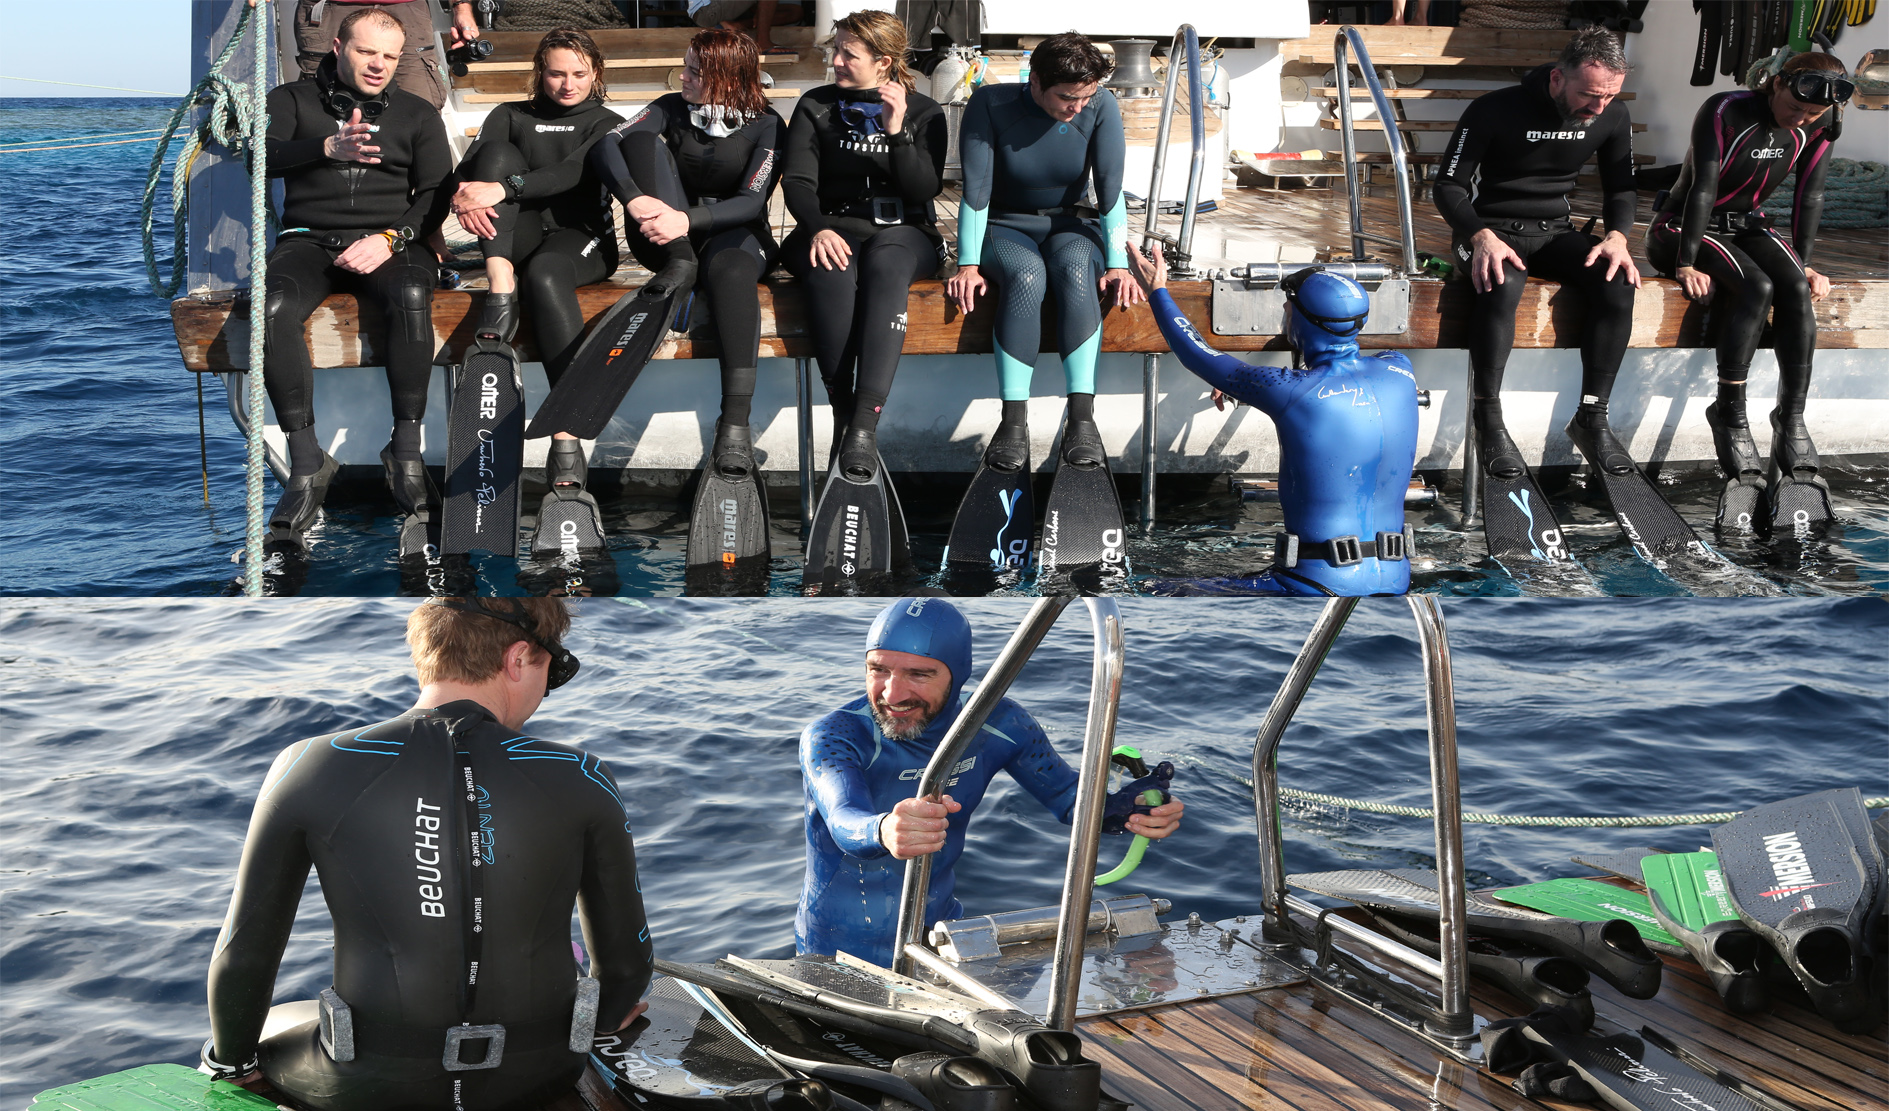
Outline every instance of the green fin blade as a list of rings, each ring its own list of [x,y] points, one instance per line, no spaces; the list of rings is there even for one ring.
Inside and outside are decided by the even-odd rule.
[[[213,1080],[196,1070],[178,1064],[152,1064],[43,1091],[34,1098],[33,1107],[61,1111],[251,1111],[275,1111],[277,1103],[225,1081]]]
[[[1491,893],[1496,899],[1575,921],[1604,921],[1617,918],[1631,923],[1644,940],[1677,952],[1683,951],[1683,943],[1661,926],[1646,895],[1597,880],[1581,878],[1563,878],[1503,889]]]
[[[1648,891],[1666,913],[1689,929],[1697,932],[1714,923],[1739,920],[1715,851],[1702,851],[1691,853],[1666,854],[1642,860],[1642,870]]]

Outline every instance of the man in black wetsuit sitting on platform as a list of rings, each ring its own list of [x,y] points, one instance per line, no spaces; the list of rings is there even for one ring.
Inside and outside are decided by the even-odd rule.
[[[1473,414],[1482,467],[1495,478],[1515,478],[1527,472],[1522,456],[1504,426],[1500,397],[1502,379],[1514,339],[1516,310],[1530,274],[1580,290],[1586,313],[1581,349],[1583,373],[1581,404],[1565,431],[1589,462],[1614,474],[1627,473],[1635,464],[1607,426],[1607,402],[1631,332],[1634,292],[1641,282],[1626,239],[1635,220],[1636,200],[1628,110],[1616,99],[1628,68],[1617,38],[1598,26],[1577,33],[1554,63],[1534,69],[1517,85],[1487,93],[1467,107],[1449,141],[1434,191],[1436,206],[1455,232],[1455,252],[1477,290],[1470,320],[1470,362],[1474,377]],[[1573,227],[1568,199],[1582,166],[1591,157],[1598,158],[1606,235],[1598,240]]]
[[[425,100],[391,86],[405,38],[401,24],[385,11],[370,6],[343,19],[332,53],[319,64],[314,77],[279,86],[268,97],[267,173],[283,179],[282,233],[266,264],[265,382],[278,424],[288,439],[291,475],[269,519],[273,540],[301,545],[339,465],[320,445],[314,425],[312,359],[303,335],[307,319],[331,292],[352,292],[381,309],[386,330],[371,346],[384,359],[393,408],[393,430],[382,458],[396,503],[410,515],[432,512],[421,456],[421,426],[436,346],[430,310],[438,259],[423,243],[437,225],[426,221],[435,191],[453,166],[441,116]]]
[[[211,963],[208,990],[213,1037],[204,1047],[205,1069],[234,1078],[261,1074],[278,1092],[315,1111],[422,1107],[478,1109],[537,1105],[570,1090],[582,1074],[594,1031],[622,1030],[642,1011],[653,959],[624,804],[610,769],[592,754],[521,734],[545,695],[576,673],[578,661],[559,644],[570,618],[557,600],[433,598],[409,615],[407,635],[421,686],[414,708],[390,721],[300,741],[281,752],[265,779],[252,817],[229,911]],[[334,985],[315,1000],[269,1006],[311,862],[334,923]],[[575,902],[591,959],[588,976],[574,960],[568,927]]]

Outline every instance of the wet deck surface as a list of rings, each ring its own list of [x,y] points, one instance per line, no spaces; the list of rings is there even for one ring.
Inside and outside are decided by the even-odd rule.
[[[1300,1111],[1374,1111],[1384,1109],[1584,1108],[1599,1104],[1538,1103],[1513,1091],[1508,1080],[1443,1058],[1419,1040],[1320,986],[1307,985],[1088,1020],[1077,1027],[1088,1053],[1103,1064],[1106,1087],[1143,1108],[1182,1111],[1291,1107]],[[1596,980],[1593,989],[1599,1018],[1634,1031],[1648,1025],[1730,1074],[1803,1111],[1884,1111],[1889,1108],[1889,1071],[1881,1029],[1872,1037],[1843,1034],[1815,1013],[1785,1004],[1758,1015],[1738,1016],[1726,1010],[1698,967],[1690,962],[1668,959],[1662,988],[1654,1000],[1631,1000]],[[1526,1013],[1528,1006],[1477,982],[1472,996],[1476,1013],[1491,1020]]]

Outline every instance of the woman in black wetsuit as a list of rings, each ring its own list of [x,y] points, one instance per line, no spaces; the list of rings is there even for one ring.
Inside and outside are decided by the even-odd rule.
[[[717,469],[728,476],[751,473],[754,467],[749,420],[759,345],[758,279],[769,268],[775,245],[767,225],[767,201],[775,181],[782,120],[766,102],[754,41],[736,32],[714,29],[695,34],[684,59],[681,93],[662,95],[596,145],[591,156],[606,186],[625,205],[625,238],[638,261],[658,274],[654,281],[677,285],[697,273],[718,329],[723,401],[711,458]]]
[[[886,11],[859,11],[835,22],[833,49],[834,84],[810,90],[801,97],[787,138],[782,188],[797,225],[782,249],[786,266],[803,284],[816,355],[834,416],[833,452],[859,480],[869,477],[876,464],[875,428],[895,375],[905,336],[905,313],[910,285],[938,271],[943,239],[936,227],[932,202],[941,190],[949,131],[940,105],[914,90],[908,67],[905,25]]]
[[[1771,515],[1775,524],[1811,524],[1830,516],[1826,486],[1818,474],[1819,460],[1803,419],[1817,333],[1811,303],[1828,294],[1829,280],[1808,266],[1823,204],[1823,186],[1837,129],[1829,106],[1847,99],[1852,88],[1841,63],[1827,53],[1796,54],[1759,92],[1735,91],[1713,95],[1698,111],[1684,168],[1647,232],[1647,256],[1662,273],[1680,281],[1691,299],[1716,301],[1719,318],[1717,399],[1706,411],[1719,461],[1729,481],[1721,503],[1720,524],[1750,528],[1752,521],[1737,518],[1750,513],[1767,481],[1744,411],[1747,372],[1769,312],[1772,318],[1780,383],[1772,423]],[[1788,240],[1762,211],[1763,201],[1793,172],[1797,177]]]
[[[474,144],[441,194],[449,199],[461,225],[480,237],[490,286],[477,334],[509,342],[517,329],[520,294],[530,303],[537,342],[550,383],[555,386],[582,341],[585,323],[576,295],[576,286],[603,281],[618,267],[618,251],[607,196],[587,163],[590,147],[623,118],[604,105],[603,54],[585,31],[559,28],[544,35],[534,56],[529,101],[497,105],[487,117]],[[560,431],[551,442],[546,478],[556,492],[574,497],[583,492],[587,468],[580,440]]]

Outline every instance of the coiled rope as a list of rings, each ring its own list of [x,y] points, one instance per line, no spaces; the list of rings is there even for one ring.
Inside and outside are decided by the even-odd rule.
[[[261,596],[263,586],[264,350],[263,309],[259,292],[265,288],[267,230],[272,219],[268,198],[264,142],[267,126],[268,16],[257,14],[266,0],[247,0],[229,40],[206,74],[177,106],[152,158],[141,211],[144,258],[152,293],[170,300],[180,288],[186,275],[190,171],[206,140],[216,142],[245,161],[251,184],[250,322],[247,397],[246,515],[244,589],[249,596]],[[207,109],[204,124],[189,131],[173,165],[171,186],[174,233],[172,275],[167,283],[159,276],[153,237],[154,201],[170,142],[191,111],[200,104]],[[234,81],[222,71],[247,33],[253,46],[252,78],[247,84]]]
[[[1889,165],[1879,162],[1833,158],[1825,177],[1823,209],[1819,228],[1842,229],[1876,228],[1889,226]],[[1769,215],[1786,226],[1794,209],[1796,178],[1794,173],[1779,185],[1764,206]]]

